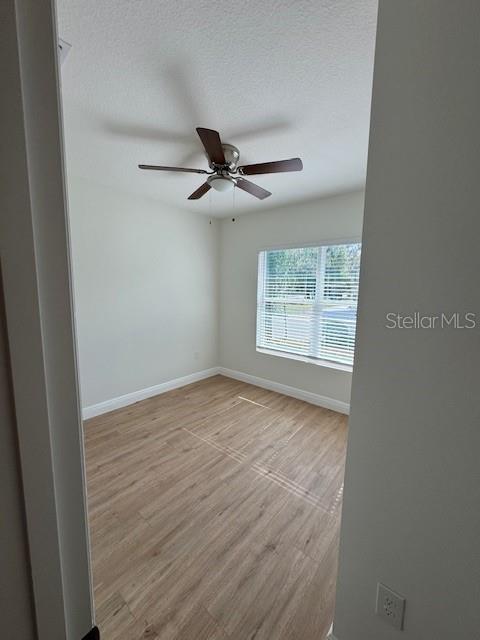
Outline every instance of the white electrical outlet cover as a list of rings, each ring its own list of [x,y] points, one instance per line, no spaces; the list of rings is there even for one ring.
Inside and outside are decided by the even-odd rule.
[[[384,619],[392,626],[402,631],[403,627],[406,599],[400,595],[381,583],[378,582],[377,589],[376,614]]]

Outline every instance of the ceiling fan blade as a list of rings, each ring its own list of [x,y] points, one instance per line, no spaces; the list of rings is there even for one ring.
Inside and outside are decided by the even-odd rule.
[[[199,169],[186,168],[165,166],[149,165],[141,164],[137,166],[141,169],[149,170],[166,171],[183,172],[203,174],[208,174],[209,172],[205,170]]]
[[[301,158],[293,158],[291,159],[262,163],[248,165],[240,167],[238,169],[240,173],[246,175],[265,174],[283,172],[301,171],[303,168],[303,164]]]
[[[190,200],[196,200],[200,198],[208,192],[211,188],[210,184],[207,182],[205,182],[195,191],[187,198]]]
[[[196,130],[200,138],[208,156],[213,163],[219,165],[225,164],[225,158],[219,133],[217,131],[205,128],[198,127]]]
[[[270,192],[255,184],[239,177],[236,181],[236,186],[241,189],[262,200],[272,195]]]

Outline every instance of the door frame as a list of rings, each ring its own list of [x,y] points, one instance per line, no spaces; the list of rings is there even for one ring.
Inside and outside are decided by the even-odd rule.
[[[81,640],[90,630],[94,622],[89,540],[85,488],[84,457],[77,370],[64,164],[62,119],[60,98],[56,19],[54,0],[3,0],[0,12],[0,64],[4,83],[0,118],[3,139],[0,148],[0,258],[2,265],[5,306],[28,543],[37,635],[39,640]]]

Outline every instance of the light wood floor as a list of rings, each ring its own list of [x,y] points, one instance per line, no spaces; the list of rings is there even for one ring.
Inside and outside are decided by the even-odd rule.
[[[90,420],[85,425],[88,496],[97,623],[105,640],[319,640],[324,637],[332,620],[338,537],[347,430],[346,416],[224,377],[217,376]]]

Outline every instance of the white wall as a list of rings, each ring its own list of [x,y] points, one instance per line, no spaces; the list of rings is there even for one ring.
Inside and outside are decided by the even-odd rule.
[[[361,234],[363,210],[363,192],[356,192],[311,202],[243,215],[236,218],[234,223],[229,217],[221,221],[220,285],[221,289],[220,322],[220,365],[224,367],[324,396],[343,403],[350,403],[351,373],[321,366],[256,352],[256,334],[257,254],[261,249],[328,240],[358,238]]]
[[[69,176],[69,196],[76,314],[79,349],[82,402],[85,407],[218,365],[217,341],[218,329],[218,221],[210,222],[206,216],[164,207],[156,201],[124,193]]]
[[[320,395],[347,406],[350,398],[351,373],[255,352],[257,251],[265,247],[361,237],[364,193],[356,192],[298,205],[241,215],[232,223],[231,218],[211,220],[204,215],[172,209],[156,201],[69,176],[69,203],[82,402],[84,408],[210,368],[220,366]]]
[[[480,5],[477,0],[450,1],[384,0],[380,1],[364,229],[356,367],[354,371],[337,600],[334,629],[337,640],[472,640],[480,634],[480,420],[479,387],[480,325],[474,330],[386,330],[385,313],[393,311],[426,313],[476,312],[480,322],[479,294],[480,182],[479,178],[480,114]],[[382,581],[407,598],[405,629],[401,634],[374,615],[376,581]]]

